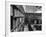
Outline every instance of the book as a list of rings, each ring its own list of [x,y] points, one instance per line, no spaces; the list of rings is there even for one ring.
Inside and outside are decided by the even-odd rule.
[[[22,2],[10,1],[6,1],[6,37],[16,37],[17,36],[18,37],[22,35],[24,37],[23,35],[27,35],[28,37],[30,35],[43,33],[44,29],[43,31],[43,22],[42,24],[43,21],[42,16],[43,18],[42,14],[43,16],[43,7],[44,7],[43,3],[36,3],[26,2]],[[28,36],[28,34],[29,34],[29,35]]]

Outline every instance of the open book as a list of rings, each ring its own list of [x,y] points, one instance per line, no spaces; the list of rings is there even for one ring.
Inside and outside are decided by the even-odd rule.
[[[6,1],[6,36],[9,37],[13,37],[17,36],[20,37],[17,35],[24,35],[28,34],[26,35],[30,34],[28,35],[32,34],[30,35],[35,34],[42,33],[43,32],[42,25],[43,27],[42,22],[42,15],[43,9],[42,11],[43,7],[43,4],[41,3],[37,3],[25,2],[12,2]]]

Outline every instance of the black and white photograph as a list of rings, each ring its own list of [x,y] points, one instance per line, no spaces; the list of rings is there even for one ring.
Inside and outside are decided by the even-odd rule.
[[[42,31],[42,6],[38,6],[30,5],[15,5],[11,4],[10,7],[10,31],[13,32],[26,32],[31,31],[29,32],[34,31]]]

